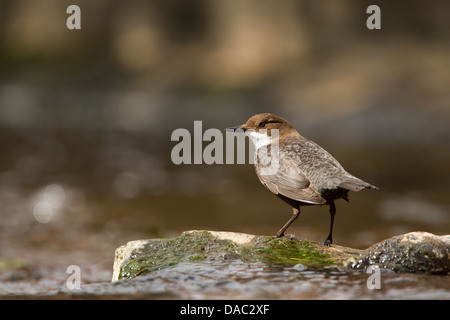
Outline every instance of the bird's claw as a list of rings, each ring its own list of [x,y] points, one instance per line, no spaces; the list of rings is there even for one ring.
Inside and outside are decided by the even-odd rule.
[[[279,238],[284,237],[290,240],[295,240],[297,239],[295,235],[293,234],[278,234],[275,237],[275,238]]]

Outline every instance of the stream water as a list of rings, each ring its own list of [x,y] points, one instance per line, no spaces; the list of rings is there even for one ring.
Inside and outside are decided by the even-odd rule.
[[[300,264],[288,267],[233,261],[219,263],[211,261],[201,263],[187,262],[144,276],[131,280],[121,280],[113,283],[106,281],[82,284],[79,289],[69,289],[62,274],[59,279],[37,281],[33,284],[17,281],[13,284],[2,282],[0,288],[4,298],[70,299],[74,298],[101,299],[450,299],[450,276],[431,276],[423,274],[398,274],[386,271],[381,271],[377,280],[373,278],[375,274],[334,266],[317,269],[310,269]],[[376,287],[367,283],[376,281],[380,281],[380,285]],[[9,295],[3,295],[9,291]]]

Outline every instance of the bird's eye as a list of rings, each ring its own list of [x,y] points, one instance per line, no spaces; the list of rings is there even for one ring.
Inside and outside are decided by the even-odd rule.
[[[259,124],[258,122],[258,127],[261,127],[259,128],[264,127],[265,123],[264,122],[260,122]]]

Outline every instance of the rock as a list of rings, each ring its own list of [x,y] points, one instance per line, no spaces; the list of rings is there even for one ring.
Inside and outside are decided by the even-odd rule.
[[[154,239],[133,241],[116,249],[112,281],[133,278],[176,265],[181,262],[195,262],[205,260],[219,262],[234,259],[239,259],[246,262],[261,262],[269,264],[289,265],[293,266],[300,265],[307,267],[320,267],[339,264],[361,253],[361,250],[353,249],[334,245],[327,247],[315,242],[304,240],[300,241],[284,238],[277,238],[266,236],[259,236],[241,233],[209,231],[194,231],[183,232],[179,237],[172,239]]]
[[[409,273],[425,272],[433,274],[450,274],[450,235],[440,236],[425,232],[413,232],[393,237],[373,245],[364,251],[354,263],[348,266],[358,269],[365,269],[371,265],[377,265],[382,268],[392,270],[398,272],[411,272]]]
[[[266,236],[259,236],[242,233],[192,230],[184,232],[176,238],[170,239],[153,239],[132,241],[116,249],[112,282],[122,279],[130,279],[172,267],[181,263],[204,262],[210,267],[215,266],[222,269],[224,262],[237,261],[252,263],[256,262],[271,265],[291,266],[299,270],[335,265],[365,270],[369,265],[377,265],[382,268],[400,272],[439,274],[450,274],[450,235],[438,236],[424,232],[414,232],[390,238],[373,245],[365,250],[361,250],[335,245],[328,247],[316,242]]]

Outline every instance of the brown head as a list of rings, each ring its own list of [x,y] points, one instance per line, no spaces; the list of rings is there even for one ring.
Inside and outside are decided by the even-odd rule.
[[[299,138],[301,137],[295,128],[286,120],[274,114],[268,113],[263,113],[252,116],[245,124],[240,126],[231,128],[227,128],[227,131],[244,131],[248,135],[255,145],[256,149],[257,149],[261,146],[274,142],[277,137],[281,141],[286,138],[292,137]],[[273,134],[272,130],[276,130],[277,134]]]
[[[253,116],[244,124],[238,127],[230,128],[227,129],[233,131],[241,129],[245,132],[249,130],[257,132],[263,132],[270,136],[272,135],[271,130],[274,129],[278,130],[279,139],[290,137],[298,137],[300,136],[296,129],[286,120],[283,118],[271,113],[262,113]]]

